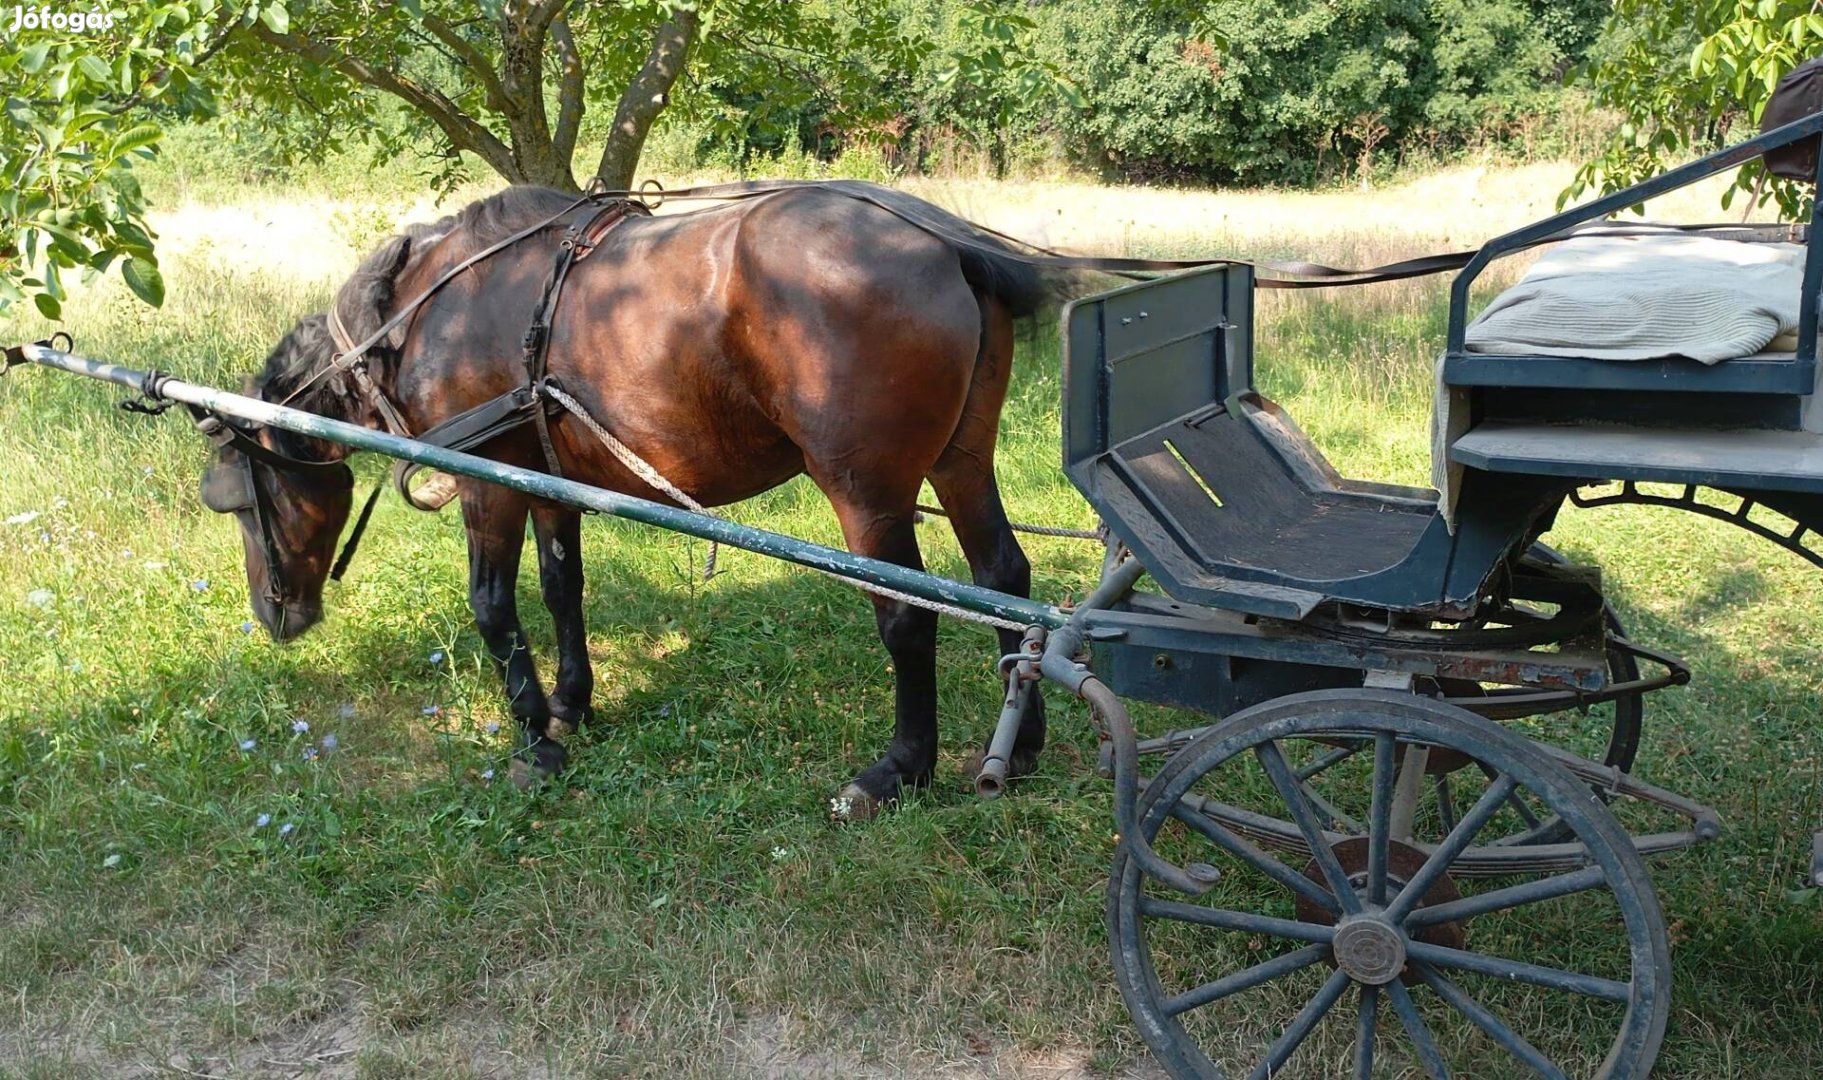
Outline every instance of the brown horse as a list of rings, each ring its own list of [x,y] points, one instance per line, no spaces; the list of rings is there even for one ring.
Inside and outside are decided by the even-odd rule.
[[[990,241],[955,243],[967,224],[889,188],[869,191],[949,228],[947,241],[872,203],[807,186],[687,214],[627,219],[569,272],[549,330],[548,369],[590,414],[673,484],[707,506],[735,503],[806,472],[834,505],[849,550],[920,569],[913,505],[927,478],[948,513],[977,584],[1027,597],[1031,567],[1009,527],[992,469],[997,427],[1011,368],[1015,319],[1032,313],[1043,297],[1038,273]],[[465,478],[458,483],[470,553],[470,605],[526,739],[519,758],[547,775],[567,760],[560,739],[591,717],[592,676],[583,619],[578,511]],[[552,272],[561,224],[555,224],[464,269],[367,353],[366,373],[414,433],[524,384],[521,342]],[[350,508],[348,483],[285,472],[224,447],[204,484],[205,502],[240,514],[254,611],[276,640],[292,639],[322,618],[322,583]],[[334,311],[349,338],[365,340],[448,270],[503,238],[562,212],[570,195],[517,186],[385,242],[338,292]],[[896,724],[886,755],[857,775],[835,801],[863,817],[931,776],[937,759],[934,613],[875,597],[876,626],[896,672]],[[274,350],[257,385],[261,397],[374,428],[383,426],[374,395],[336,367],[327,316],[306,317]],[[556,458],[566,477],[649,499],[666,500],[613,457],[574,415],[556,413],[548,423]],[[553,692],[542,689],[515,610],[515,585],[528,514],[536,537],[543,597],[554,619],[558,660]],[[499,461],[542,470],[546,459],[534,430],[524,426],[478,449]],[[340,460],[349,448],[265,428],[258,437],[268,447],[301,460]],[[1043,709],[1033,707],[1018,738],[1015,770],[1030,769],[1044,740]],[[237,482],[254,488],[239,500],[210,491]],[[1001,631],[1001,652],[1015,651],[1018,633]]]

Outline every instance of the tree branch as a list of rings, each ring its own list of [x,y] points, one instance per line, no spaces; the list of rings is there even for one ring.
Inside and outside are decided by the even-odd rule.
[[[585,104],[584,96],[586,72],[584,63],[575,43],[566,13],[553,20],[551,27],[551,37],[557,47],[560,69],[559,92],[559,113],[553,140],[558,155],[567,162],[573,158]]]
[[[699,27],[699,16],[695,9],[678,9],[671,18],[659,26],[644,64],[620,98],[615,117],[596,173],[611,190],[631,188],[638,161],[652,123],[669,102],[669,93],[682,72]]]
[[[334,69],[355,80],[400,98],[429,117],[444,133],[455,147],[476,153],[500,174],[510,179],[515,178],[516,164],[513,153],[499,138],[465,113],[444,94],[388,69],[376,67],[359,58],[290,32],[279,34],[257,21],[249,29],[264,44],[286,51],[317,65]]]
[[[502,113],[511,112],[511,105],[504,86],[489,57],[457,30],[441,19],[427,13],[421,18],[424,27],[451,49],[481,84],[490,107]]]

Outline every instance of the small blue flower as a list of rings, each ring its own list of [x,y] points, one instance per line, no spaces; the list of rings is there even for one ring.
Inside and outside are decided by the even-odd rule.
[[[252,738],[243,739],[239,744],[240,751],[249,752],[253,750],[257,747],[257,740]]]
[[[293,822],[286,822],[280,826],[279,833],[282,836],[289,835],[296,827]]]
[[[244,621],[239,628],[243,634],[251,634],[254,628],[254,624],[250,621]]]
[[[198,579],[190,582],[190,587],[195,591],[199,592],[206,591],[209,587],[209,582],[205,579]]]
[[[421,710],[421,714],[428,717],[440,715],[441,711],[440,705],[434,704],[424,706]]]
[[[668,702],[661,705],[657,713],[661,718],[670,716],[672,709],[671,704]]]
[[[265,828],[271,821],[271,815],[268,813],[262,813],[257,816],[255,823],[255,828]]]
[[[345,720],[354,718],[355,712],[355,706],[351,703],[342,703],[338,708],[337,712],[339,717]]]
[[[291,724],[291,730],[295,733],[301,734],[310,731],[310,726],[306,720],[298,719]]]
[[[429,654],[428,660],[433,665],[439,665],[445,658],[445,653],[441,650],[435,650]]]
[[[333,751],[337,749],[339,745],[339,741],[337,737],[334,733],[329,733],[324,736],[321,741],[321,746],[324,751]]]
[[[308,746],[303,749],[302,754],[303,760],[308,761],[315,760],[318,756],[318,749],[313,746]]]
[[[489,734],[497,734],[500,729],[500,724],[496,721],[489,721],[485,726],[485,731]]]
[[[495,769],[489,768],[480,773],[480,778],[484,781],[491,781],[495,775]]]

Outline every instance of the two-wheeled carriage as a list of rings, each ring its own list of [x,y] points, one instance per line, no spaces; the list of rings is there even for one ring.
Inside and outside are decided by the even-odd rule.
[[[1670,505],[1734,522],[1823,566],[1823,428],[1816,353],[1823,252],[1806,250],[1796,345],[1719,363],[1478,352],[1465,345],[1471,285],[1490,261],[1823,130],[1819,115],[1487,244],[1457,277],[1439,383],[1449,409],[1438,443],[1446,493],[1343,479],[1279,408],[1253,390],[1253,270],[1233,263],[1143,282],[1071,304],[1065,315],[1064,463],[1109,530],[1101,585],[1068,611],[393,434],[77,356],[42,342],[8,356],[104,379],[211,416],[286,429],[809,565],[908,599],[1027,627],[1022,648],[1001,661],[1005,707],[976,784],[985,796],[1001,792],[1020,723],[1041,682],[1055,682],[1089,701],[1104,733],[1102,771],[1114,780],[1120,839],[1106,898],[1116,982],[1148,1045],[1175,1076],[1310,1074],[1641,1077],[1651,1069],[1670,1014],[1671,940],[1647,873],[1646,858],[1721,835],[1712,811],[1631,775],[1646,693],[1690,680],[1689,668],[1628,638],[1591,568],[1572,565],[1539,543],[1564,503]],[[1139,739],[1126,701],[1170,706],[1219,718],[1213,725]]]

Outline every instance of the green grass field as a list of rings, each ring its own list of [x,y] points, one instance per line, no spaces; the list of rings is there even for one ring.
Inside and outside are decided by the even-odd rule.
[[[988,730],[997,706],[989,631],[946,623],[940,644],[945,767],[938,786],[864,827],[831,826],[826,798],[882,746],[890,725],[890,676],[863,599],[839,583],[730,551],[715,582],[693,580],[701,545],[627,523],[593,520],[584,529],[601,726],[577,742],[568,784],[527,796],[504,782],[510,721],[468,613],[462,534],[455,514],[423,516],[387,499],[325,625],[285,649],[250,631],[238,536],[194,497],[205,449],[184,423],[121,414],[109,387],[24,368],[0,383],[0,1076],[37,1078],[231,1076],[1054,1076],[1151,1071],[1111,981],[1100,905],[1113,845],[1109,787],[1092,776],[1095,745],[1083,707],[1051,694],[1053,742],[1040,774],[991,805],[964,793],[953,767]],[[1649,701],[1640,774],[1717,806],[1728,828],[1720,842],[1661,861],[1657,881],[1675,941],[1676,1001],[1660,1077],[1805,1077],[1823,1073],[1823,913],[1802,877],[1820,811],[1823,605],[1814,568],[1726,526],[1660,511],[1566,512],[1550,542],[1600,566],[1637,638],[1692,660],[1697,681]],[[170,300],[153,313],[111,283],[67,305],[82,352],[234,387],[297,315],[324,307],[332,279],[399,218],[389,209],[269,193],[241,207],[187,207],[165,224]],[[1344,296],[1261,297],[1260,380],[1350,476],[1425,483],[1430,364],[1441,344],[1443,286],[1433,281]],[[1233,220],[1179,210],[1175,234],[1119,228],[1139,248],[1264,250],[1357,261],[1439,245],[1454,207],[1408,191],[1406,216],[1288,225],[1327,196],[1237,201]],[[1053,327],[1040,325],[1025,343],[1004,421],[999,472],[1015,519],[1087,525],[1091,514],[1057,469],[1058,356]],[[737,520],[835,544],[834,516],[802,480],[732,510]],[[1029,538],[1041,598],[1079,596],[1099,565],[1093,544]],[[1510,955],[1576,956],[1579,926],[1545,921],[1509,943]],[[966,576],[955,542],[938,522],[921,534],[934,571]],[[288,214],[299,246],[272,248],[236,226]],[[1530,1036],[1577,1028],[1578,1015],[1545,1011],[1510,1017]],[[536,645],[549,657],[548,626],[529,575],[520,600]],[[1328,1045],[1294,1063],[1308,1076],[1335,1076],[1346,1059]],[[1474,217],[1524,220],[1553,187]],[[1243,1037],[1267,1037],[1289,1013],[1241,1013]],[[0,325],[9,343],[43,329],[16,318]],[[971,188],[957,205],[975,211],[994,194]]]

